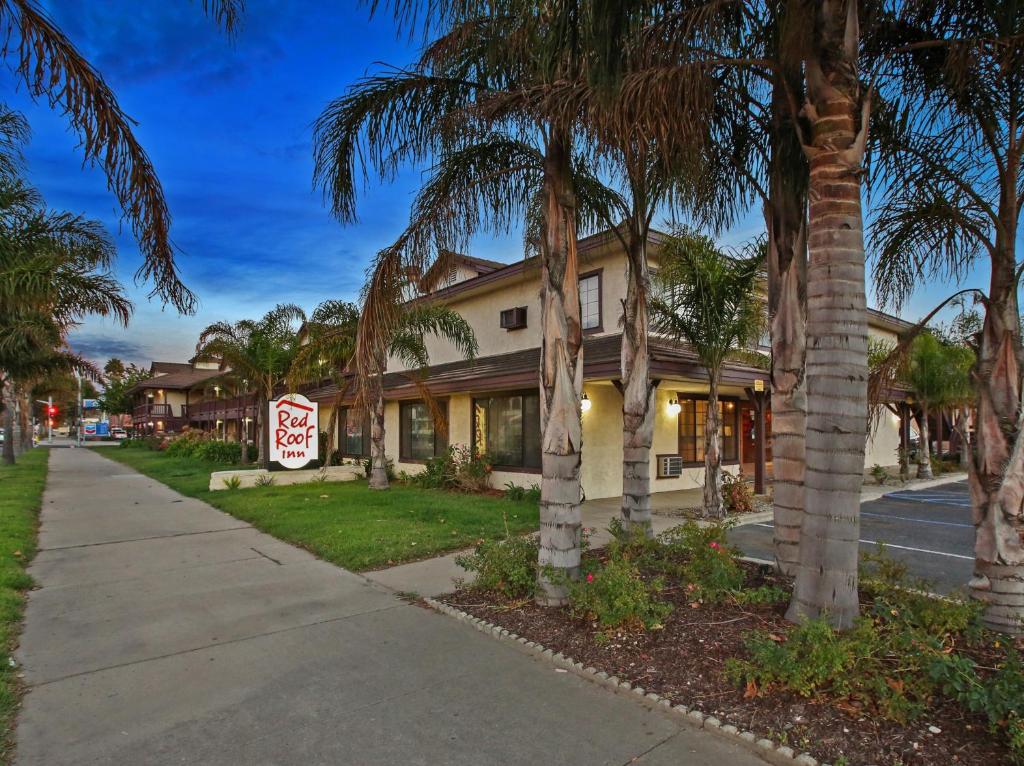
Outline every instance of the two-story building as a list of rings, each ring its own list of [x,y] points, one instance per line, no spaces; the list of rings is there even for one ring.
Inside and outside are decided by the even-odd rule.
[[[244,382],[235,380],[229,370],[216,361],[194,359],[187,363],[169,362],[152,362],[150,370],[150,377],[137,383],[131,390],[134,399],[133,423],[137,431],[150,434],[176,433],[187,427],[216,432],[220,437],[229,440],[238,440],[241,434],[250,442],[255,439],[256,395],[244,391]]]
[[[540,350],[540,262],[536,257],[505,265],[459,255],[449,273],[432,277],[437,286],[428,297],[458,311],[474,327],[480,351],[476,359],[467,362],[447,341],[428,338],[431,365],[422,376],[448,421],[446,434],[436,427],[431,411],[399,362],[391,359],[384,379],[386,451],[397,469],[412,473],[451,444],[463,444],[492,457],[494,486],[540,484],[541,461],[538,374]],[[619,389],[622,302],[626,289],[626,264],[619,241],[608,231],[579,241],[579,285],[584,338],[582,485],[588,499],[621,495],[622,401]],[[651,474],[653,492],[699,487],[703,480],[703,438],[707,404],[707,376],[691,349],[652,334],[650,341],[652,379],[658,380]],[[759,407],[771,385],[766,370],[739,363],[727,364],[721,385],[722,449],[727,470],[741,470],[749,477],[770,475],[770,407]],[[350,398],[339,408],[338,449],[348,459],[369,456],[368,419],[352,408]],[[887,411],[873,430],[867,445],[865,466],[898,464],[900,418]],[[868,324],[872,337],[895,339],[908,323],[872,310]],[[321,427],[325,431],[338,391],[325,385],[307,394],[321,403]],[[653,233],[649,249],[650,267],[655,272],[664,235]]]

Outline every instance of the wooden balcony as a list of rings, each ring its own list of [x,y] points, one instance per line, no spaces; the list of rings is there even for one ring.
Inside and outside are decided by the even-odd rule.
[[[219,420],[235,420],[245,417],[253,418],[256,414],[257,404],[255,395],[248,395],[212,399],[202,402],[188,405],[187,416],[191,422],[207,422]]]

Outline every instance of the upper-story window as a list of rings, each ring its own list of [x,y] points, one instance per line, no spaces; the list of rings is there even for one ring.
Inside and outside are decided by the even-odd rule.
[[[579,279],[579,287],[581,310],[581,326],[583,330],[601,330],[601,275],[599,271],[581,275]]]

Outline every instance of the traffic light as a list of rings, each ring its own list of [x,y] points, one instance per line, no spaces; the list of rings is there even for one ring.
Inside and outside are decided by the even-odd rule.
[[[47,413],[48,417],[53,418],[57,416],[58,412],[58,407],[52,404],[47,406]]]

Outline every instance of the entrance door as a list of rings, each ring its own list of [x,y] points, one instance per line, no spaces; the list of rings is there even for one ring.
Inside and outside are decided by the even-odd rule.
[[[745,467],[749,465],[751,472],[756,459],[756,412],[750,402],[742,402],[740,411],[741,425],[741,460]],[[765,415],[766,435],[765,433],[766,463],[772,462],[770,437],[771,431],[771,412],[770,407]],[[747,472],[747,467],[743,470]]]

